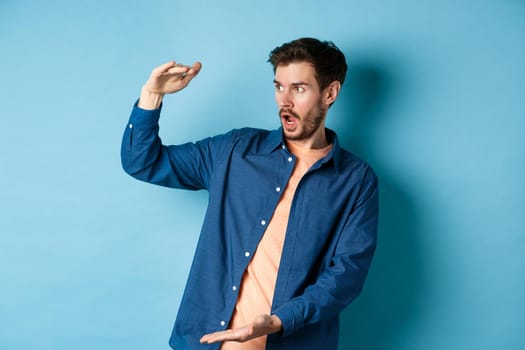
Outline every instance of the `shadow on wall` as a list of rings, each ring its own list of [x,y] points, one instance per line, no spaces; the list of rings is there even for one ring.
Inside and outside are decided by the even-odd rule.
[[[405,180],[396,176],[396,169],[390,169],[384,165],[393,163],[381,161],[387,156],[381,154],[381,141],[377,136],[382,121],[389,117],[387,107],[398,84],[384,64],[352,62],[344,89],[338,101],[349,120],[339,127],[338,132],[342,145],[371,164],[378,176],[380,189],[380,212],[378,246],[363,292],[341,315],[340,341],[339,350],[375,350],[401,348],[411,324],[417,320],[424,287],[425,266],[420,244],[421,227],[418,218],[417,204],[415,200],[415,189]]]

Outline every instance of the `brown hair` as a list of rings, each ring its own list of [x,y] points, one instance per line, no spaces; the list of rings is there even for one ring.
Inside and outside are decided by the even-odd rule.
[[[347,66],[344,54],[330,41],[323,41],[313,38],[301,38],[284,44],[272,50],[269,56],[269,61],[273,66],[274,73],[279,65],[286,65],[295,62],[300,62],[305,61],[310,63],[314,66],[317,81],[321,90],[325,89],[328,85],[334,81],[339,81],[343,86],[347,70]]]

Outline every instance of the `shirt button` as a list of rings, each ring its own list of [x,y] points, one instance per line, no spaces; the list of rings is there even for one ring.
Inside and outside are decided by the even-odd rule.
[[[249,257],[250,256],[250,252],[247,251],[244,253],[245,257]]]
[[[261,220],[260,224],[261,222],[261,225],[265,226],[266,225],[266,221],[265,220]]]
[[[284,144],[281,146],[284,151],[286,148]]]
[[[237,289],[237,287],[236,286],[232,286],[232,291],[236,291]]]
[[[130,123],[129,126],[130,129],[133,128],[133,124]]]
[[[280,187],[276,187],[275,190],[276,192],[280,192],[281,190],[281,188]]]
[[[226,322],[225,321],[221,321],[220,324],[221,326],[225,326],[226,324]]]
[[[289,157],[288,160],[290,162],[292,162],[293,158],[291,157]]]

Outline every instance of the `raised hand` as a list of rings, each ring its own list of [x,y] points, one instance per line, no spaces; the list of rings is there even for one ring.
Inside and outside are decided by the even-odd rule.
[[[167,94],[173,93],[181,90],[186,87],[189,83],[199,72],[202,66],[201,62],[196,62],[191,66],[177,64],[174,60],[167,63],[157,67],[153,70],[150,76],[144,87],[152,93]]]
[[[199,72],[202,67],[201,62],[196,62],[191,66],[189,66],[178,64],[174,61],[170,61],[153,69],[152,73],[142,89],[139,103],[139,107],[147,109],[154,109],[159,107],[164,95],[174,93],[185,88],[190,82]]]

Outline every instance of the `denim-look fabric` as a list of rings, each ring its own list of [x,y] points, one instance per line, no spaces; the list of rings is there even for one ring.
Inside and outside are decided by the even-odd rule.
[[[121,149],[122,163],[125,171],[137,179],[163,186],[193,190],[206,189],[209,193],[209,203],[188,280],[170,340],[170,346],[176,350],[197,349],[218,349],[220,344],[203,345],[198,342],[202,335],[227,328],[235,306],[243,274],[254,253],[294,168],[296,157],[287,150],[280,129],[271,131],[247,128],[236,130],[193,143],[164,147],[158,135],[160,110],[146,111],[135,106],[125,130]],[[282,320],[283,332],[268,336],[267,349],[337,349],[340,313],[361,291],[375,249],[378,217],[378,196],[377,179],[372,169],[364,162],[340,147],[336,134],[327,128],[327,134],[333,146],[329,154],[312,166],[299,183],[293,198],[271,311]]]

